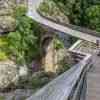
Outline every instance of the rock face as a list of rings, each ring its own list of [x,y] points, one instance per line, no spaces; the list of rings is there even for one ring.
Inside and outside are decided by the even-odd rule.
[[[4,32],[13,31],[15,28],[15,18],[13,17],[14,13],[15,4],[15,0],[0,0],[0,33]]]
[[[45,72],[49,72],[56,73],[58,71],[59,73],[59,69],[60,70],[65,66],[67,65],[72,66],[74,64],[74,60],[68,51],[65,47],[63,48],[59,48],[61,49],[56,50],[54,44],[54,40],[53,39],[49,41],[45,41],[45,45],[44,43],[45,47],[44,45],[45,49],[44,47],[45,51],[45,55],[43,59],[43,65]]]
[[[45,17],[50,19],[58,23],[67,24],[69,23],[69,18],[61,11],[59,7],[57,7],[57,5],[51,0],[44,0],[44,2],[40,4],[39,8],[37,10],[39,13],[40,14],[43,16],[45,16]]]
[[[55,58],[56,58],[55,62],[55,66],[56,66],[58,70],[60,69],[65,65],[66,67],[66,64],[70,66],[74,66],[72,65],[75,64],[74,59],[70,54],[68,50],[65,48],[61,49],[60,49],[55,52]]]
[[[15,29],[15,19],[10,16],[0,16],[0,33],[12,31]]]
[[[18,82],[18,78],[17,74],[18,76],[18,71],[16,65],[11,61],[0,61],[0,89],[2,89],[7,88],[10,84],[14,83],[12,84],[16,84],[17,80]]]
[[[45,47],[45,52],[46,54],[44,60],[44,66],[43,64],[45,72],[56,72],[56,70],[54,66],[54,48],[53,41],[50,41],[50,42],[46,48]]]

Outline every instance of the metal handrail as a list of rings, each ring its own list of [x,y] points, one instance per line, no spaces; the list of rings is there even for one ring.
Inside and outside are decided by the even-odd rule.
[[[85,54],[85,56],[83,52],[84,57],[80,62],[72,67],[67,71],[61,75],[59,76],[55,79],[49,83],[37,92],[34,94],[29,98],[26,100],[69,100],[67,99],[71,98],[71,100],[75,100],[73,99],[69,96],[73,95],[73,98],[78,98],[74,96],[78,93],[76,92],[71,92],[76,90],[78,89],[74,89],[77,83],[77,87],[75,88],[79,87],[79,83],[82,82],[78,80],[83,79],[82,77],[85,77],[86,74],[85,74],[90,66],[89,63],[90,65],[91,59],[91,55],[89,54]],[[73,50],[68,49],[72,52],[75,53],[75,51]],[[81,54],[79,51],[78,54],[80,53],[81,56]]]

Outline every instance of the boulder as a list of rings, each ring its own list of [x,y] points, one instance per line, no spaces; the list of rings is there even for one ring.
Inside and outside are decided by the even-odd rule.
[[[12,31],[15,29],[16,24],[15,23],[15,19],[13,17],[9,16],[0,16],[0,33]]]
[[[16,64],[14,62],[7,60],[9,61],[0,61],[0,89],[2,89],[6,88],[11,84],[16,84],[16,83],[18,80],[18,72]]]
[[[50,19],[58,23],[65,24],[69,24],[70,21],[69,20],[68,16],[66,16],[56,4],[57,3],[53,2],[53,0],[44,0],[44,2],[40,3],[39,8],[36,10],[38,11],[40,15],[45,16],[45,17]]]
[[[13,31],[15,28],[15,23],[16,25],[14,15],[15,11],[14,13],[15,4],[15,0],[0,0],[0,33],[11,31]]]
[[[54,66],[57,74],[60,74],[66,71],[70,68],[75,64],[74,59],[70,53],[69,53],[68,49],[64,48],[60,48],[62,49],[55,50],[55,54],[54,61],[55,62]]]
[[[55,63],[57,66],[61,66],[62,67],[62,63],[64,64],[67,64],[71,66],[76,63],[74,62],[74,58],[71,55],[68,50],[65,48],[57,50],[55,54],[56,54],[56,57],[57,59],[56,59],[56,63]],[[61,63],[61,62],[63,62]]]

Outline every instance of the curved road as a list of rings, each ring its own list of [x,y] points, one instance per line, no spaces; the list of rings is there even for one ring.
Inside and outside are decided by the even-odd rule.
[[[29,10],[27,14],[27,15],[39,23],[43,24],[55,30],[65,33],[78,38],[88,41],[96,43],[97,40],[100,40],[100,38],[98,36],[90,34],[91,33],[87,34],[89,33],[84,33],[84,32],[73,29],[66,26],[60,25],[61,24],[56,24],[56,23],[51,21],[47,19],[46,19],[38,14],[36,10],[38,7],[40,3],[41,2],[44,0],[29,0],[28,5],[29,9],[28,7]]]

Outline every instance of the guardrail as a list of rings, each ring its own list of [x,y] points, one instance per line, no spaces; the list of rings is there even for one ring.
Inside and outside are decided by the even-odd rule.
[[[86,88],[86,74],[91,64],[91,55],[89,54],[83,53],[79,51],[75,51],[74,48],[75,46],[79,44],[79,42],[78,42],[74,44],[75,45],[68,50],[70,51],[72,55],[77,55],[77,59],[78,58],[82,57],[81,58],[78,64],[77,64],[72,67],[67,71],[61,75],[59,76],[48,84],[41,89],[37,92],[27,99],[28,100],[85,100]]]
[[[83,40],[79,40],[68,50],[70,51],[78,53],[78,56],[80,54],[87,55],[84,57],[88,60],[85,61],[87,62],[84,68],[83,69],[83,70],[77,84],[74,89],[74,92],[71,94],[73,94],[69,100],[86,100],[87,86],[87,73],[90,68],[91,65],[92,67],[92,55],[90,54],[79,51],[78,51],[74,48],[77,48],[77,45],[79,48],[80,44],[84,41]]]

